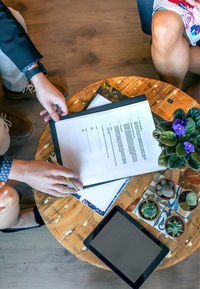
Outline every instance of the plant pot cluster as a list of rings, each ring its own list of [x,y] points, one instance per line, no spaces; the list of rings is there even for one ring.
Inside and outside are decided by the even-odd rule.
[[[178,238],[184,233],[186,224],[184,220],[179,215],[175,214],[168,217],[165,222],[165,229],[168,235],[174,238]],[[144,219],[151,221],[157,218],[160,210],[159,205],[157,201],[151,198],[150,198],[141,202],[138,208],[139,215]],[[178,202],[180,207],[185,211],[191,211],[195,209],[198,205],[198,195],[192,190],[187,189],[183,189],[180,194],[178,198]],[[161,178],[157,183],[155,187],[155,191],[158,196],[163,199],[166,200],[173,198],[176,192],[176,187],[175,183],[165,178]]]

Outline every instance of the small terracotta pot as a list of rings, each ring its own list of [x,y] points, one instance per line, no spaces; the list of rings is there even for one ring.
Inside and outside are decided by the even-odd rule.
[[[182,217],[180,217],[180,216],[176,214],[173,214],[169,216],[165,221],[164,228],[165,226],[165,231],[166,231],[168,235],[174,238],[178,238],[183,235],[184,231],[185,233],[186,224]],[[183,232],[178,236],[174,236],[168,232],[167,228],[167,224],[170,219],[173,219],[171,218],[175,218],[181,221],[182,225]]]
[[[139,204],[138,210],[140,217],[146,220],[150,220],[148,221],[154,220],[158,217],[160,210],[160,209],[159,205],[157,201],[151,198],[149,198],[143,201]],[[142,213],[141,210],[142,205],[147,202],[147,201],[152,202],[156,205],[157,209],[157,211],[156,215],[152,218],[145,218]]]
[[[178,203],[181,209],[185,211],[191,211],[197,208],[199,200],[197,193],[193,190],[189,189],[182,189],[178,197]],[[189,192],[194,192],[197,196],[197,205],[195,206],[190,206],[189,210],[185,210],[185,209],[181,207],[181,202],[182,204],[185,200],[186,202],[186,197],[188,193],[191,193]]]
[[[165,178],[162,178],[158,180],[155,186],[155,192],[157,196],[164,200],[168,200],[174,197],[175,195],[176,190],[176,186],[174,182],[170,180]],[[165,180],[173,183],[173,195],[170,197],[161,196],[157,194],[157,185],[159,185],[162,180]]]

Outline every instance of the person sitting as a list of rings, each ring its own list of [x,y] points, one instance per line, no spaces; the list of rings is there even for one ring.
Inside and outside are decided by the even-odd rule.
[[[27,34],[25,23],[21,15],[16,11],[11,8],[9,9],[0,1],[0,73],[2,78],[4,95],[9,99],[18,100],[30,97],[36,97],[44,108],[40,114],[44,116],[45,121],[52,119],[57,122],[60,117],[68,113],[65,97],[45,76],[45,69],[40,63],[42,56],[38,51]],[[25,218],[19,218],[19,200],[16,190],[7,184],[7,180],[14,180],[23,182],[40,191],[58,197],[64,197],[75,191],[67,187],[66,177],[75,178],[75,183],[77,187],[82,188],[82,184],[77,180],[78,176],[71,170],[62,166],[57,166],[45,161],[30,161],[11,159],[4,156],[10,145],[10,140],[9,127],[11,127],[11,132],[15,137],[22,138],[30,135],[31,126],[29,121],[0,108],[0,188],[0,229],[5,229],[11,226],[16,226],[19,220],[19,226],[23,227]],[[30,224],[30,219],[34,219],[38,212],[31,209],[31,216],[28,214],[27,220]],[[29,85],[27,80],[33,83],[35,91],[32,90],[28,93],[26,89]]]
[[[200,47],[196,45],[200,39],[200,1],[196,0],[154,0],[152,24],[152,41],[151,50],[153,62],[162,80],[170,83],[181,89],[185,75],[189,71],[193,73],[200,74]],[[190,94],[200,96],[200,83],[189,91]]]

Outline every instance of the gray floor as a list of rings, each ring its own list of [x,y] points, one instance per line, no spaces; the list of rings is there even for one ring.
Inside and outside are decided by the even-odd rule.
[[[68,83],[69,91],[69,96],[90,83],[109,77],[123,75],[138,75],[155,78],[159,78],[153,66],[150,54],[150,39],[141,32],[139,19],[136,8],[136,0],[103,0],[99,1],[93,0],[60,0],[30,1],[26,0],[16,1],[5,1],[10,6],[21,11],[27,23],[30,35],[36,45],[45,57],[44,62],[48,70],[50,79],[64,84]],[[28,289],[51,289],[55,288],[60,289],[108,289],[112,288],[119,289],[130,288],[111,272],[107,272],[96,268],[86,263],[81,262],[63,248],[53,237],[46,227],[10,234],[0,233],[0,289]],[[200,251],[197,251],[186,260],[171,268],[153,273],[143,286],[142,289],[200,289]],[[25,141],[12,141],[8,155],[23,159],[33,159],[37,142],[44,126],[43,119],[39,117],[40,105],[34,100],[25,101],[16,103],[7,101],[3,98],[3,94],[0,89],[0,107],[24,114],[30,119],[33,125],[33,132],[30,138]],[[21,200],[22,207],[30,206],[33,202],[32,190],[22,183],[17,189],[24,194]],[[186,84],[198,80],[197,76],[190,75]]]

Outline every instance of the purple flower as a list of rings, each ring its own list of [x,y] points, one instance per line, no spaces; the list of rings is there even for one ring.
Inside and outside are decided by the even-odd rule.
[[[187,142],[184,142],[184,148],[187,154],[192,153],[190,152],[194,152],[194,145],[189,142],[185,141]]]
[[[179,125],[184,126],[182,127],[186,127],[188,120],[189,119],[175,119],[177,120],[173,123],[173,127]]]
[[[184,135],[185,133],[185,128],[187,124],[188,120],[186,119],[176,119],[172,126],[177,136],[178,135]]]
[[[179,124],[175,126],[173,124],[173,128],[174,130],[176,135],[185,135],[185,128],[181,125]]]

